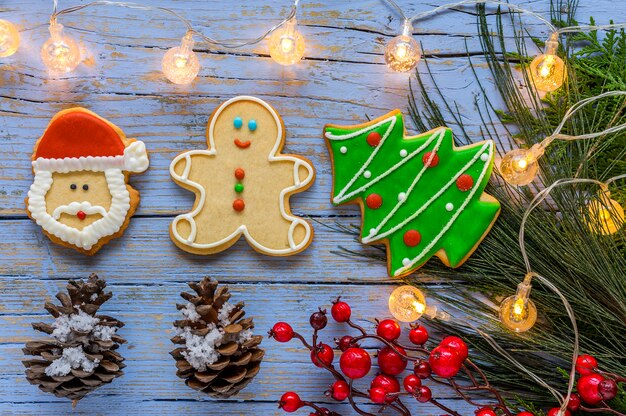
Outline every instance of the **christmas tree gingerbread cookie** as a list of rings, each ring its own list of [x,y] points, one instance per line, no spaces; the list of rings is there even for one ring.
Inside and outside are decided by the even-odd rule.
[[[83,108],[72,108],[58,113],[53,117],[42,136],[36,143],[32,159],[32,166],[35,177],[26,199],[27,213],[53,242],[73,248],[87,255],[93,255],[105,244],[112,239],[122,235],[139,202],[139,193],[127,183],[129,174],[143,172],[150,166],[144,142],[126,138],[121,129],[92,112]]]
[[[285,129],[282,119],[270,105],[256,97],[240,96],[226,101],[215,110],[209,120],[206,133],[208,149],[187,151],[177,156],[170,165],[170,174],[177,184],[195,193],[196,199],[191,211],[176,217],[170,228],[170,234],[174,243],[181,249],[195,254],[208,255],[223,251],[231,246],[243,235],[254,249],[261,253],[274,256],[286,256],[298,253],[307,248],[313,238],[313,230],[309,223],[293,215],[290,210],[289,199],[291,195],[305,190],[312,185],[315,175],[313,165],[306,159],[300,156],[280,154],[285,138]]]
[[[492,172],[495,148],[490,140],[463,147],[454,147],[451,130],[439,128],[417,136],[407,138],[402,115],[398,109],[371,122],[353,126],[326,125],[324,135],[331,156],[333,169],[332,204],[359,203],[362,213],[361,239],[363,243],[384,243],[387,248],[388,272],[390,276],[404,276],[416,270],[432,257],[437,255],[448,267],[458,267],[470,256],[489,231],[500,211],[500,203],[483,191]]]

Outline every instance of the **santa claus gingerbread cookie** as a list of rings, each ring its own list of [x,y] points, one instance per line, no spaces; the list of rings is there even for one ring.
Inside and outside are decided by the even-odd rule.
[[[309,223],[293,215],[290,210],[289,199],[291,195],[305,190],[312,185],[315,174],[312,164],[304,157],[280,154],[285,138],[285,129],[282,119],[270,105],[256,97],[240,96],[226,101],[214,111],[209,120],[206,134],[208,149],[187,151],[177,156],[170,165],[170,174],[176,183],[195,193],[196,197],[192,210],[176,217],[170,228],[171,238],[176,245],[187,252],[206,255],[220,252],[230,247],[243,235],[255,250],[264,254],[276,256],[286,256],[301,252],[311,243],[313,230]]]
[[[38,224],[53,242],[70,247],[92,256],[107,242],[123,233],[139,202],[139,193],[128,184],[128,174],[144,172],[149,164],[144,142],[126,138],[121,129],[92,112],[82,108],[72,108],[56,114],[35,146],[32,165],[35,176],[26,201],[28,215]]]

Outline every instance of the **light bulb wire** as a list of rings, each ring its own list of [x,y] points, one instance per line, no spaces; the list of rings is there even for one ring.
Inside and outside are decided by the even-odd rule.
[[[117,6],[136,10],[157,11],[172,15],[182,22],[186,26],[187,32],[196,35],[206,42],[211,44],[229,49],[235,49],[260,43],[264,39],[268,36],[291,20],[295,18],[300,0],[294,0],[289,13],[282,21],[272,27],[261,35],[251,40],[238,43],[232,43],[218,40],[204,34],[193,27],[190,21],[174,10],[164,7],[143,5],[138,3],[103,0],[94,1],[81,5],[69,7],[58,11],[58,0],[53,0],[53,12],[50,19],[51,23],[56,22],[57,17],[79,11],[89,7],[98,6]]]
[[[580,25],[563,27],[556,30],[556,33],[560,34],[569,33],[588,31],[602,30],[626,28],[626,23],[619,23],[615,24],[595,25]]]
[[[410,17],[405,14],[401,7],[397,4],[395,0],[384,0],[387,4],[401,16],[403,20],[413,22],[426,18],[447,10],[453,9],[467,5],[478,5],[482,4],[503,6],[507,8],[511,11],[532,16],[536,18],[546,25],[551,32],[556,32],[557,28],[547,19],[540,14],[504,1],[492,0],[464,0],[454,3],[445,4],[424,12],[418,13]]]

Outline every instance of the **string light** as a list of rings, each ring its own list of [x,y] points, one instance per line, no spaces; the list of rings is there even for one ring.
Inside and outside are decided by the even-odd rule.
[[[507,183],[517,186],[522,186],[527,185],[535,179],[538,171],[538,160],[544,153],[546,148],[555,140],[569,141],[596,138],[621,131],[626,129],[626,123],[611,127],[600,132],[573,136],[562,134],[560,133],[567,121],[578,111],[585,106],[596,101],[606,97],[622,96],[626,96],[626,91],[611,91],[579,101],[567,110],[561,122],[552,134],[539,143],[534,144],[530,149],[515,149],[506,153],[504,157],[500,160],[499,170],[502,177]]]
[[[297,19],[294,17],[289,20],[280,28],[274,31],[269,38],[269,53],[273,60],[278,63],[285,66],[294,64],[300,61],[304,55],[305,47],[304,37],[297,30]]]
[[[537,310],[535,304],[529,298],[531,287],[530,281],[532,277],[530,274],[518,286],[516,295],[511,296],[507,298],[501,303],[499,311],[501,321],[506,327],[515,332],[525,332],[533,327],[537,319]]]
[[[41,59],[50,72],[54,74],[61,74],[73,71],[81,63],[81,55],[79,46],[71,37],[63,34],[63,25],[58,23],[55,19],[51,19],[49,29],[51,37],[45,42],[41,49]]]
[[[449,314],[440,310],[435,306],[427,305],[425,296],[416,286],[406,285],[395,288],[389,297],[388,303],[390,312],[399,322],[412,322],[416,321],[424,315],[430,318],[434,318],[446,321],[450,319]]]
[[[14,24],[6,20],[0,19],[0,57],[8,57],[16,53],[18,49],[20,41],[19,33],[17,29]]]
[[[402,72],[410,71],[416,67],[421,57],[421,50],[418,43],[412,36],[412,26],[410,20],[405,19],[403,24],[402,33],[398,36],[394,37],[387,45],[385,49],[385,60],[389,68],[395,71]]]
[[[559,43],[558,38],[558,32],[552,32],[549,38],[545,43],[544,53],[534,58],[529,67],[529,71],[530,77],[536,89],[546,92],[551,92],[561,87],[567,78],[567,73],[564,62],[561,58],[557,56],[557,51]]]
[[[588,216],[587,224],[589,229],[593,232],[603,235],[610,235],[619,231],[623,226],[625,222],[625,213],[623,208],[618,201],[610,198],[610,192],[606,188],[599,196],[587,204]]]
[[[167,79],[176,84],[189,84],[195,79],[199,72],[200,66],[197,56],[193,50],[194,42],[192,32],[189,32],[182,38],[181,45],[169,49],[162,59],[162,70]]]

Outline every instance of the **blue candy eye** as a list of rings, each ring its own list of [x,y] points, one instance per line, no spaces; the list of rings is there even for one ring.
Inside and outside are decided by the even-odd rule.
[[[236,129],[240,129],[242,127],[243,123],[241,117],[235,117],[233,122],[234,126]]]
[[[250,131],[255,131],[257,128],[257,124],[256,120],[253,119],[248,122],[248,127]]]

